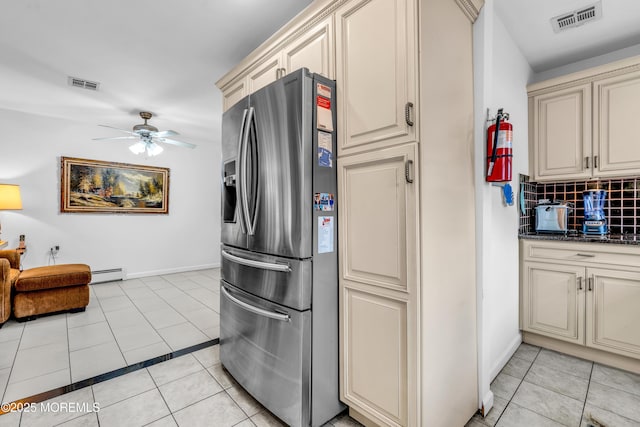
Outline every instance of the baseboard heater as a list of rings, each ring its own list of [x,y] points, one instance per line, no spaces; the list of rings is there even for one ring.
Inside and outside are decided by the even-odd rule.
[[[100,283],[116,281],[120,281],[124,279],[123,268],[115,268],[111,269],[107,269],[101,270],[91,271],[92,277],[90,284],[96,284]]]

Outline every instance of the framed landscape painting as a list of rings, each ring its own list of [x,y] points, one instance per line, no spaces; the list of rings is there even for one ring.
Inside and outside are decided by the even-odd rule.
[[[64,213],[145,213],[168,214],[169,174],[169,168],[156,167],[65,157],[61,157],[61,198],[60,211]]]

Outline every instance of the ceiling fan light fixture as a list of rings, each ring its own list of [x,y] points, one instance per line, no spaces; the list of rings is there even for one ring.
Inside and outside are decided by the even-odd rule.
[[[149,156],[154,156],[160,154],[163,150],[163,149],[160,145],[153,143],[151,143],[147,145],[146,149]]]
[[[148,112],[140,112],[140,116],[144,119],[144,123],[133,126],[133,131],[126,130],[106,125],[98,125],[105,127],[115,129],[128,134],[130,136],[122,137],[94,138],[94,140],[109,140],[138,139],[140,140],[129,147],[130,151],[137,155],[146,152],[147,156],[154,156],[164,152],[163,147],[157,143],[172,145],[194,149],[196,145],[168,138],[180,134],[172,130],[166,130],[160,131],[154,126],[148,124],[147,121],[152,117],[152,113]]]
[[[146,145],[141,141],[139,141],[129,147],[130,151],[137,155],[137,154],[141,154],[145,151]]]

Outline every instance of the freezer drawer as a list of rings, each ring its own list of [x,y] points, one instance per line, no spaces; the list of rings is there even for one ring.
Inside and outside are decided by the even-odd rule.
[[[245,251],[223,245],[221,249],[222,266],[221,271],[221,278],[231,284],[252,294],[297,310],[305,310],[311,308],[312,274],[312,263],[310,259],[304,260],[285,258]]]
[[[236,288],[222,280],[221,285],[221,304],[220,357],[222,363],[240,385],[258,400],[264,406],[290,426],[308,426],[310,421],[311,311],[296,311],[253,296]]]

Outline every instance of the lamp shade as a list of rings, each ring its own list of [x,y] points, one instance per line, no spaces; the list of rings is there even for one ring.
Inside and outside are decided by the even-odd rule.
[[[22,210],[22,204],[20,192],[20,188],[18,185],[8,184],[0,184],[0,210]]]

